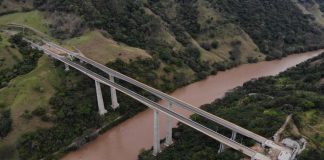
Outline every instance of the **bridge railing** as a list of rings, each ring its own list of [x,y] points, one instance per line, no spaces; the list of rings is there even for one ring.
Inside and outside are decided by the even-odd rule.
[[[55,48],[60,50],[74,57],[99,69],[109,75],[112,75],[117,78],[139,87],[148,92],[168,102],[170,102],[176,106],[183,108],[193,113],[195,113],[229,129],[242,135],[250,138],[255,140],[260,143],[264,146],[267,146],[274,149],[280,150],[284,150],[288,151],[289,149],[285,147],[280,146],[274,143],[273,141],[266,138],[250,131],[233,123],[203,110],[173,97],[156,89],[138,81],[123,74],[94,61],[94,60],[88,58],[80,55],[77,53],[71,51],[53,43],[52,42],[44,41],[44,43]]]

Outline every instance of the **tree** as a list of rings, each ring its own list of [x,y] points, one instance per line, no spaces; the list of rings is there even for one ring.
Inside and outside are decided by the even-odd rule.
[[[0,137],[4,137],[11,131],[12,127],[12,120],[10,116],[10,110],[4,110],[6,111],[2,111],[0,114]]]
[[[215,49],[217,49],[219,45],[219,42],[216,40],[214,40],[211,44],[211,46]]]
[[[203,43],[201,43],[200,46],[206,50],[209,51],[211,50],[211,45],[209,43],[205,42]]]

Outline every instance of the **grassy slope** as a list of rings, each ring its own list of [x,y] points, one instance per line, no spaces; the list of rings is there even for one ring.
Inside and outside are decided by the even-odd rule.
[[[316,144],[322,148],[324,148],[324,117],[323,112],[319,112],[315,110],[311,110],[304,113],[297,115],[301,117],[301,126],[304,126],[301,129],[302,134],[308,137],[311,142],[311,143]]]
[[[147,52],[141,49],[127,46],[128,45],[121,44],[111,39],[109,39],[103,36],[100,31],[96,30],[94,31],[88,32],[81,36],[82,37],[78,37],[65,41],[65,45],[70,47],[74,46],[78,49],[86,56],[100,63],[105,64],[109,62],[113,61],[118,58],[127,61],[130,59],[135,59],[136,57],[149,58],[150,56]]]
[[[24,8],[28,9],[31,8],[32,8],[32,1],[34,0],[24,0],[24,2],[22,1],[19,2],[15,0],[3,0],[1,4],[0,5],[0,13],[10,12],[15,11],[20,11]]]
[[[106,64],[115,60],[119,58],[127,62],[131,59],[133,60],[138,57],[143,58],[151,58],[151,55],[144,50],[139,48],[131,47],[121,43],[117,42],[112,39],[105,37],[100,30],[96,30],[92,31],[89,31],[82,35],[82,36],[70,39],[63,42],[64,46],[71,49],[77,49],[81,51],[84,55],[102,64]],[[180,50],[182,46],[175,38],[173,34],[168,30],[168,28],[163,26],[162,32],[157,33],[159,38],[164,41],[168,43],[173,45],[175,50]],[[194,77],[194,72],[188,67],[184,67],[182,68],[177,68],[177,72],[185,73],[192,81]],[[162,63],[161,67],[156,71],[157,75],[167,77],[172,80],[173,75],[163,71],[163,67],[169,66],[166,64]],[[158,16],[153,13],[149,8],[145,8],[147,14],[153,15],[159,18]],[[162,80],[158,80],[156,83],[160,84]],[[163,21],[162,19],[159,20]]]
[[[231,43],[232,41],[239,40],[242,42],[242,46],[240,48],[241,53],[240,60],[243,63],[247,63],[247,57],[254,57],[260,60],[264,60],[265,56],[259,52],[258,47],[254,43],[250,37],[241,29],[237,26],[233,24],[217,24],[217,22],[225,19],[218,13],[217,13],[209,7],[209,3],[205,1],[199,0],[198,3],[199,17],[198,21],[202,28],[208,28],[207,20],[212,18],[211,24],[215,24],[219,28],[217,31],[209,30],[211,32],[202,33],[198,36],[197,41],[200,42],[207,42],[211,43],[214,39],[220,42],[220,47],[216,49],[213,49],[210,51],[203,50],[202,59],[205,60],[214,60],[215,62],[230,58],[229,52],[232,48]],[[210,34],[214,34],[216,36],[213,38],[209,37]]]
[[[196,38],[192,37],[191,41],[195,47],[199,48],[201,52],[201,59],[204,61],[217,62],[221,62],[229,59],[230,56],[228,52],[232,50],[231,42],[236,40],[240,40],[242,42],[242,46],[240,48],[241,53],[240,61],[243,63],[247,63],[247,57],[251,57],[256,58],[259,60],[264,60],[265,56],[260,52],[258,48],[253,41],[240,27],[233,24],[221,24],[224,19],[220,13],[216,13],[211,7],[210,9],[210,4],[206,1],[198,0],[197,5],[199,13],[198,18],[198,22],[201,26],[202,29],[205,28],[208,30],[198,34]],[[177,13],[176,9],[178,4],[173,0],[169,0],[161,2],[163,8],[166,15],[169,19],[173,20],[177,19]],[[199,44],[206,42],[210,43],[214,40],[217,40],[219,43],[219,48],[210,50],[210,51],[203,49]],[[172,43],[170,44],[175,44],[176,49],[183,47],[180,43],[175,40],[175,38],[164,38],[169,36],[161,36],[162,39],[167,41],[171,39]],[[169,35],[174,36],[170,31],[166,30],[164,35]],[[206,21],[212,18],[212,21],[209,25]],[[216,26],[216,30],[209,28]],[[214,38],[209,36],[214,33]],[[168,26],[164,24],[166,22],[163,22],[164,26]],[[151,14],[151,11],[147,12]],[[158,15],[154,15],[158,17]]]
[[[161,17],[157,15],[150,9],[146,7],[144,7],[146,14],[151,15],[152,15],[157,18],[158,18],[162,25],[160,26],[162,27],[160,32],[159,33],[158,32],[156,37],[157,37],[171,45],[173,45],[175,50],[177,51],[181,49],[182,45],[181,43],[177,41],[175,37],[172,33],[172,32],[164,25],[168,23],[164,21]],[[175,8],[170,8],[170,10],[171,10],[169,14],[173,14],[174,10],[173,9]]]
[[[319,4],[312,0],[309,1],[313,1],[314,5],[306,4],[304,5],[300,3],[296,0],[292,0],[304,14],[310,14],[314,16],[315,17],[315,21],[320,24],[323,25],[324,25],[324,19],[323,14],[320,10],[319,8]]]
[[[38,11],[32,11],[28,12],[21,12],[5,15],[0,17],[0,25],[2,25],[10,23],[14,23],[26,25],[36,29],[42,32],[47,33],[48,33],[48,28],[46,24],[45,18],[43,13]]]
[[[51,67],[46,57],[41,58],[37,67],[31,72],[25,75],[20,76],[10,81],[9,86],[4,88],[0,89],[0,103],[4,106],[11,108],[11,117],[13,120],[13,129],[5,139],[0,140],[0,151],[3,147],[7,148],[15,145],[16,140],[23,134],[34,130],[40,127],[50,127],[51,123],[45,123],[38,118],[34,118],[27,120],[21,117],[25,110],[32,111],[38,107],[48,107],[49,98],[55,93],[54,85],[59,83],[59,77],[53,72],[54,68]],[[48,30],[46,26],[43,14],[38,11],[33,11],[29,12],[8,14],[0,17],[0,25],[4,25],[10,23],[15,23],[27,25],[46,33]],[[8,36],[4,34],[2,34],[4,41],[0,45],[0,58],[4,57],[4,65],[0,67],[0,69],[10,68],[19,61],[22,57],[17,50],[9,47]]]
[[[25,75],[23,75],[14,79],[10,82],[8,87],[2,88],[0,91],[0,103],[7,107],[11,107],[11,117],[13,120],[13,129],[6,138],[0,141],[0,153],[6,153],[5,149],[11,148],[15,151],[15,143],[22,134],[36,130],[38,128],[51,127],[53,124],[41,121],[39,118],[34,116],[32,119],[28,120],[20,116],[27,110],[30,112],[39,107],[45,107],[49,112],[49,99],[54,95],[56,86],[60,83],[59,73],[53,68],[46,57],[41,57],[38,67],[31,72]],[[150,56],[146,51],[115,42],[114,40],[105,37],[97,30],[88,32],[83,35],[82,36],[67,40],[64,43],[66,47],[80,49],[83,54],[101,63],[105,64],[118,58],[128,61],[130,59],[135,59],[136,57],[149,58]],[[36,11],[30,11],[32,12],[20,13],[16,13],[5,15],[0,17],[0,24],[17,23],[27,25],[42,32],[47,33],[48,29],[42,12]],[[191,70],[186,68],[181,68],[178,72],[183,72],[189,75],[193,74]],[[160,76],[166,74],[161,67],[157,72]],[[4,51],[0,50],[0,55],[6,55]],[[18,154],[13,153],[15,157]]]
[[[8,38],[6,35],[0,33],[0,35],[3,39],[1,43],[0,41],[0,70],[1,70],[13,67],[16,64],[21,60],[22,60],[22,55],[16,50],[18,49],[12,48],[10,47],[10,43],[8,41],[9,36]]]
[[[264,55],[259,52],[256,45],[253,42],[249,36],[236,26],[233,25],[229,26],[225,26],[215,34],[217,38],[208,38],[208,33],[203,33],[191,41],[202,51],[202,60],[216,62],[220,62],[229,58],[229,52],[231,49],[230,43],[235,40],[239,40],[242,42],[241,51],[241,61],[246,64],[246,57],[255,57],[261,60],[264,60]],[[75,47],[87,56],[103,64],[115,60],[117,57],[127,61],[139,57],[147,58],[151,56],[146,52],[144,50],[117,43],[111,39],[104,37],[99,31],[95,30],[86,33],[82,36],[67,40],[64,44],[70,48]],[[41,12],[37,11],[30,11],[32,12],[20,13],[16,13],[3,16],[0,17],[0,24],[15,23],[27,25],[40,31],[48,34],[48,28],[44,19],[45,15]],[[199,9],[200,13],[199,20],[202,25],[205,25],[206,17],[214,17],[215,20],[219,19],[219,14],[213,13],[215,12],[208,8],[206,2],[199,1]],[[178,50],[181,48],[181,44],[176,41],[172,33],[164,26],[163,32],[159,33],[159,38],[174,45],[174,49]],[[215,39],[220,41],[220,48],[208,51],[199,46],[199,42],[210,42]],[[147,10],[147,14],[153,14],[148,8]],[[170,16],[174,13],[171,11]],[[104,43],[96,43],[98,42],[106,42]]]
[[[144,8],[146,13],[146,14],[151,15],[159,19],[162,25],[160,26],[162,27],[159,33],[158,32],[156,38],[157,36],[160,40],[164,41],[170,45],[173,46],[173,50],[178,51],[182,49],[183,47],[183,45],[179,42],[176,40],[175,36],[166,25],[168,23],[164,21],[160,16],[155,14],[152,10],[146,7]],[[195,73],[194,72],[191,68],[187,67],[183,67],[181,68],[176,68],[176,70],[180,73],[184,73],[189,78],[189,82],[190,81],[194,80]],[[174,75],[169,73],[167,73],[164,71],[163,70],[164,67],[168,67],[168,65],[162,62],[161,65],[160,69],[156,71],[157,75],[160,77],[164,76],[171,80],[173,80],[172,79]],[[169,3],[171,4],[170,8],[167,9],[170,11],[166,12],[171,15],[169,16],[175,15],[175,5],[172,4],[174,3]],[[159,83],[162,81],[160,80],[159,79],[157,83]]]
[[[130,47],[126,45],[118,43],[114,41],[103,36],[99,31],[95,30],[96,31],[91,31],[84,34],[82,36],[67,40],[64,44],[68,47],[71,48],[75,47],[81,50],[82,53],[91,58],[101,63],[105,64],[116,59],[116,58],[120,58],[127,61],[130,59],[134,59],[137,57],[148,58],[151,56],[147,52],[141,49]],[[39,11],[32,11],[28,12],[15,13],[6,15],[0,17],[0,25],[4,25],[9,23],[13,23],[22,24],[47,34],[49,33],[48,23],[45,19],[46,17],[44,13]]]
[[[21,116],[25,110],[32,111],[39,107],[43,107],[49,110],[48,102],[55,92],[55,86],[60,84],[59,72],[58,74],[55,68],[48,63],[48,58],[44,55],[39,61],[38,66],[31,72],[25,75],[20,76],[11,81],[7,87],[0,89],[0,102],[11,109],[11,116],[13,120],[13,129],[6,138],[0,141],[0,147],[6,145],[10,145],[14,144],[17,139],[23,134],[34,130],[40,127],[50,127],[52,124],[44,122],[39,119],[40,118],[34,117],[28,121]]]

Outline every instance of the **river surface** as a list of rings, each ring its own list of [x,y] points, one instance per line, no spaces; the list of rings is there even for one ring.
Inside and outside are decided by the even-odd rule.
[[[153,110],[148,109],[114,127],[98,137],[78,150],[68,154],[62,159],[67,160],[136,160],[139,153],[142,149],[147,149],[151,148],[153,141]],[[253,64],[245,64],[223,72],[218,72],[218,75],[210,76],[204,80],[196,82],[176,90],[172,93],[170,95],[197,107],[214,101],[215,99],[223,97],[226,92],[238,86],[240,86],[245,82],[255,78],[271,75],[276,75],[281,72],[306,60],[320,54],[323,50],[291,55],[280,60],[269,61],[265,61]],[[166,133],[166,117],[160,113],[160,133],[161,139],[165,137]],[[188,116],[192,113],[173,107],[184,115]],[[177,121],[173,120],[173,125],[176,126]],[[158,102],[162,104],[166,102]]]

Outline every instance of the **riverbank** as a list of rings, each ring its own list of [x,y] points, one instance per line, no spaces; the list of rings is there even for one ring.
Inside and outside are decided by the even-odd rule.
[[[264,137],[271,139],[281,127],[285,128],[282,133],[279,141],[288,138],[299,141],[303,144],[307,143],[307,147],[298,157],[299,160],[315,160],[322,159],[324,151],[323,127],[324,113],[324,85],[321,85],[321,80],[324,76],[324,53],[294,67],[289,69],[276,76],[272,76],[264,77],[249,81],[229,92],[222,98],[209,104],[204,105],[203,109],[215,115],[230,121],[251,131]],[[167,160],[171,159],[186,160],[193,159],[216,160],[230,159],[231,160],[238,160],[246,158],[243,154],[234,150],[228,149],[221,153],[214,152],[219,149],[219,143],[211,138],[199,133],[187,126],[180,124],[174,131],[175,144],[171,147],[167,148],[156,157],[152,156],[152,152],[148,150],[140,154],[139,160]],[[200,116],[195,115],[190,118],[195,121],[224,135],[230,137],[231,135],[231,130],[216,124],[212,123]],[[254,140],[238,134],[235,141],[257,150]],[[286,128],[283,125],[289,115],[292,115],[292,122]],[[264,155],[268,152],[267,150],[261,151]],[[309,126],[317,129],[310,131]]]
[[[245,82],[251,79],[269,75],[274,75],[310,58],[320,54],[323,50],[313,52],[309,52],[304,54],[294,54],[280,60],[268,61],[261,62],[254,64],[244,64],[240,66],[223,72],[219,72],[216,76],[211,76],[206,79],[181,88],[172,93],[171,95],[187,102],[195,106],[200,106],[200,105],[212,102],[216,98],[221,98],[229,90],[241,85]],[[148,110],[142,112],[120,124],[114,127],[77,151],[69,153],[64,159],[96,159],[100,160],[108,157],[112,159],[130,159],[128,160],[136,159],[140,150],[144,148],[149,149],[152,145],[152,133],[153,121],[152,123],[153,116],[152,111]],[[161,139],[165,136],[164,130],[165,128],[165,116],[160,116],[161,128]],[[183,113],[188,116],[192,113]],[[175,127],[177,122],[174,122]]]

